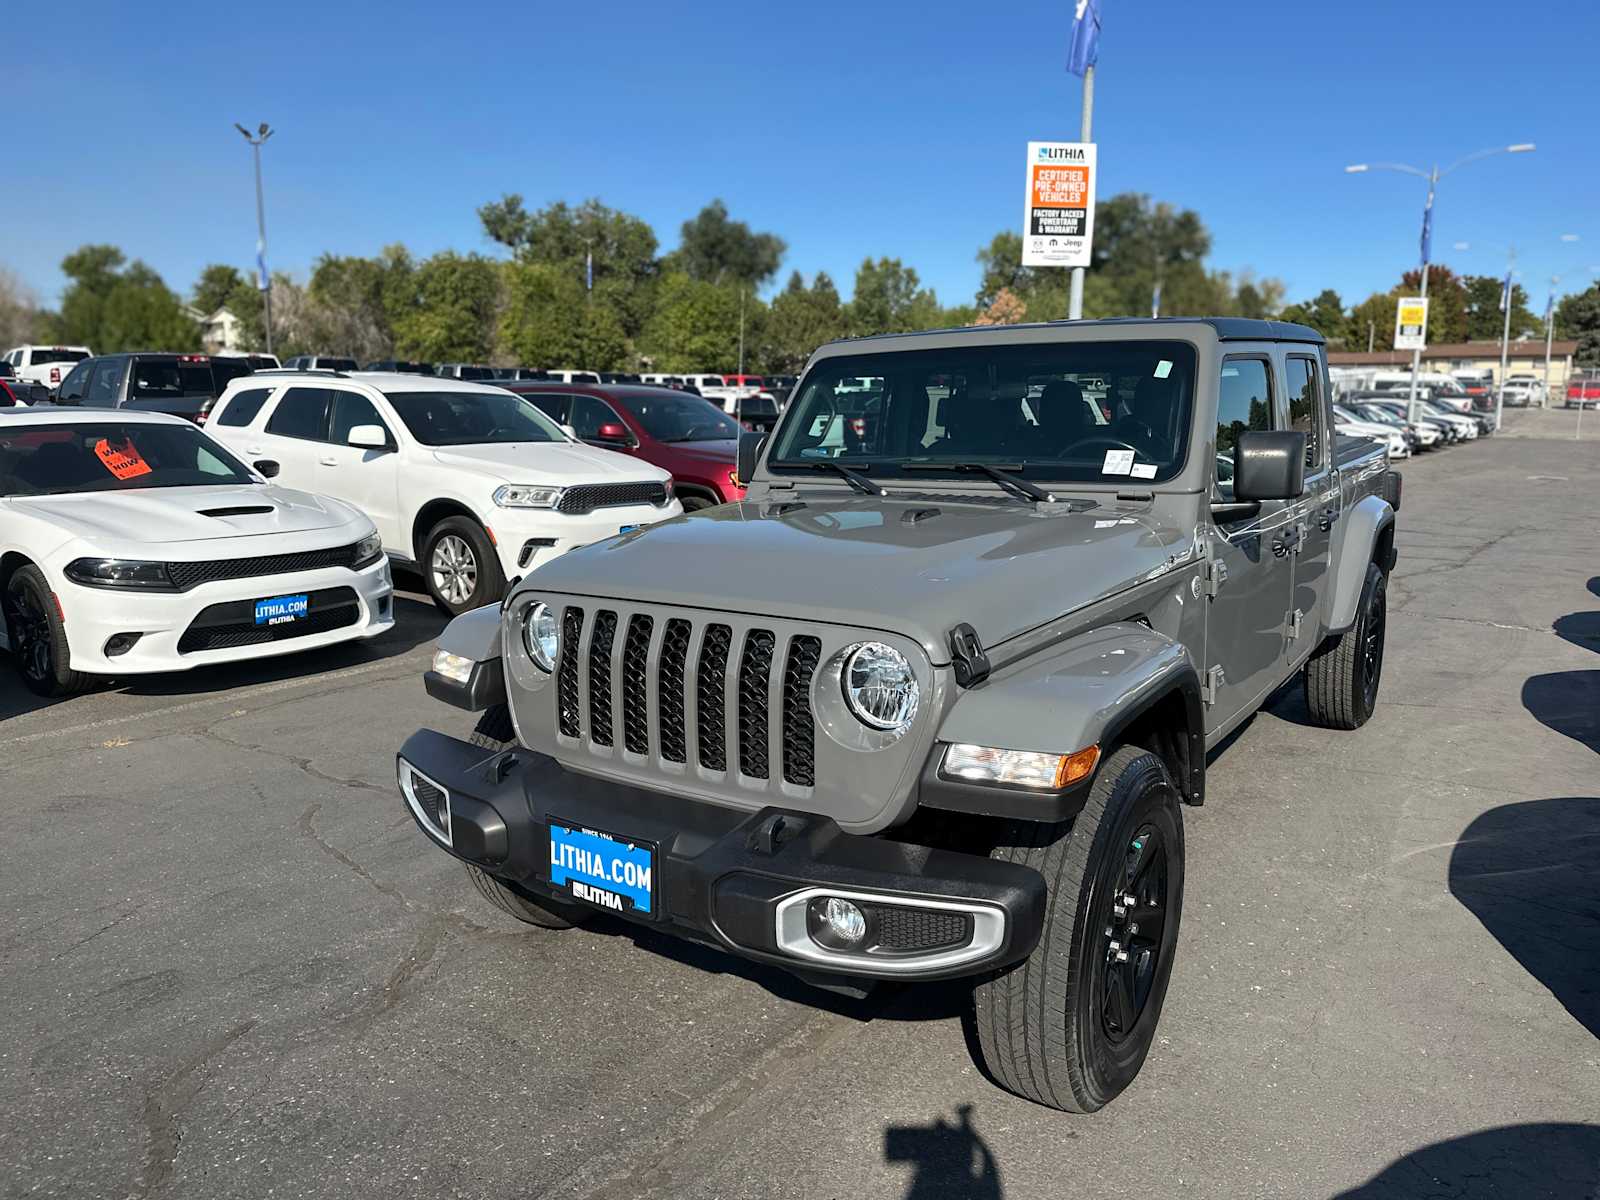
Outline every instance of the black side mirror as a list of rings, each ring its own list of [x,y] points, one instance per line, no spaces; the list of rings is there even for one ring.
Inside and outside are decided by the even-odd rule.
[[[740,433],[737,450],[737,478],[740,486],[748,486],[753,476],[767,437],[767,433],[751,431]]]
[[[1239,434],[1235,448],[1234,496],[1239,501],[1289,500],[1303,495],[1307,434],[1299,431],[1250,431]]]
[[[274,478],[280,473],[280,464],[274,460],[256,460],[252,465],[259,474],[268,479]]]

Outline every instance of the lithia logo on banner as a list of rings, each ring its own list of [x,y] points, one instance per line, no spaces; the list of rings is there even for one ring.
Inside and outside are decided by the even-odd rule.
[[[1037,153],[1039,161],[1055,160],[1079,162],[1086,162],[1086,154],[1081,146],[1047,146],[1040,146]]]

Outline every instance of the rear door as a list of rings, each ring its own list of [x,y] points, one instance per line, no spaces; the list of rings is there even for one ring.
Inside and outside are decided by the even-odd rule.
[[[341,499],[357,506],[372,519],[386,547],[410,557],[413,553],[407,532],[401,528],[398,507],[399,463],[398,445],[392,429],[369,397],[351,390],[329,389],[332,397],[328,439],[318,455],[317,484],[312,490]],[[348,442],[351,429],[374,425],[384,430],[388,446],[383,449],[353,446]]]
[[[1292,501],[1266,501],[1256,516],[1214,526],[1212,541],[1215,557],[1226,572],[1209,604],[1206,642],[1207,682],[1212,689],[1213,728],[1255,708],[1285,672],[1283,661],[1293,582],[1292,540],[1297,522]],[[1240,433],[1247,431],[1282,429],[1285,421],[1272,353],[1264,351],[1227,354],[1221,366],[1212,498],[1225,503],[1233,500],[1233,451]]]
[[[258,417],[259,435],[246,440],[246,453],[251,459],[266,458],[280,463],[280,472],[277,481],[287,486],[311,492],[317,491],[319,483],[319,461],[326,447],[327,426],[332,393],[326,388],[297,386],[285,389],[267,408],[263,424]]]

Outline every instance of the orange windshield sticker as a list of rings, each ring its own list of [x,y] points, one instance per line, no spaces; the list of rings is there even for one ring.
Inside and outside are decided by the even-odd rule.
[[[110,472],[119,480],[126,480],[151,473],[151,468],[129,441],[118,447],[114,447],[105,439],[100,439],[95,446],[95,453]]]

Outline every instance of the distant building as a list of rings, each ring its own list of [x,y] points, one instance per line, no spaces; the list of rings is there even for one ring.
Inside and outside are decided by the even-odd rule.
[[[1490,372],[1498,384],[1501,344],[1496,340],[1460,343],[1445,343],[1427,347],[1421,354],[1423,369],[1448,373],[1466,369]],[[1379,367],[1393,369],[1410,369],[1411,351],[1328,351],[1329,367]],[[1510,342],[1508,350],[1508,375],[1531,374],[1544,381],[1545,343],[1543,339]],[[1551,344],[1548,390],[1552,397],[1563,395],[1578,346],[1576,340],[1556,340]]]
[[[244,344],[239,320],[225,305],[209,315],[203,314],[192,308],[185,308],[186,314],[200,326],[202,347],[207,353],[219,354],[249,352],[250,348]]]

